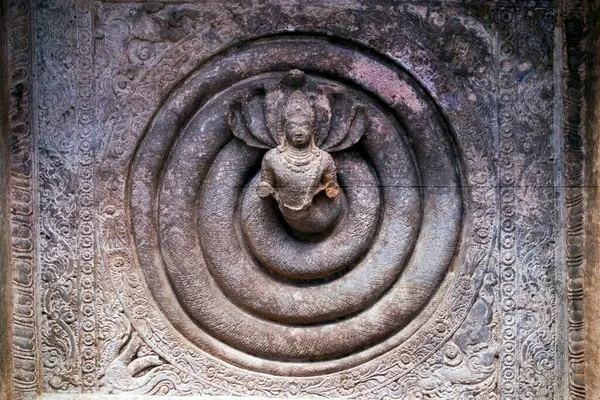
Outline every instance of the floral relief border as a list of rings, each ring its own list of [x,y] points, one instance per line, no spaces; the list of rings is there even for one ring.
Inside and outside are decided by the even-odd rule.
[[[67,166],[56,178],[69,177],[69,183],[64,188],[74,195],[67,200],[70,205],[66,224],[74,231],[63,230],[58,222],[50,229],[42,222],[36,234],[35,211],[35,173],[43,191],[46,169],[57,161],[49,155],[47,143],[33,139],[31,110],[32,54],[30,25],[36,11],[29,1],[10,0],[8,11],[10,21],[9,38],[11,105],[11,139],[18,144],[11,156],[11,223],[15,346],[15,391],[23,398],[29,398],[42,388],[37,376],[52,376],[53,364],[47,364],[49,347],[38,339],[38,317],[42,332],[49,314],[36,315],[37,302],[50,298],[44,293],[35,293],[37,275],[43,281],[57,278],[48,274],[50,262],[36,256],[36,245],[48,249],[59,241],[69,243],[71,253],[61,262],[66,279],[50,284],[58,295],[68,289],[73,298],[63,305],[72,309],[75,320],[66,323],[75,327],[69,355],[65,353],[64,360],[70,359],[78,377],[65,386],[60,382],[45,382],[43,391],[88,391],[105,390],[97,385],[98,378],[104,377],[107,367],[119,357],[118,351],[108,358],[96,346],[96,336],[109,332],[101,347],[121,334],[123,345],[136,347],[141,357],[157,357],[151,346],[141,340],[129,321],[136,318],[125,316],[120,309],[121,295],[96,276],[108,277],[110,266],[96,256],[96,230],[116,232],[116,243],[110,253],[123,255],[119,242],[123,227],[118,217],[119,208],[110,202],[97,205],[94,196],[97,172],[95,162],[107,154],[96,143],[106,143],[95,135],[94,110],[96,106],[94,92],[97,78],[94,74],[98,37],[93,24],[94,12],[103,3],[90,0],[66,2],[76,17],[75,85],[76,99],[72,125],[77,133],[76,148],[68,148],[67,154],[76,154],[77,164]],[[519,257],[515,249],[518,238],[511,239],[511,223],[519,197],[516,181],[523,178],[523,159],[515,159],[515,149],[524,144],[508,133],[512,128],[504,125],[517,120],[514,109],[508,108],[506,117],[500,105],[498,113],[500,180],[499,198],[501,234],[498,253],[499,298],[493,276],[486,267],[479,271],[476,298],[497,310],[490,326],[497,327],[504,347],[499,366],[502,373],[500,383],[487,381],[484,393],[493,394],[497,384],[506,398],[517,398],[521,367],[533,359],[517,360],[517,346],[529,340],[510,330],[510,321],[517,321],[516,310],[511,320],[511,301],[522,300],[524,285],[532,284],[509,270]],[[584,109],[583,94],[564,84],[565,133],[566,237],[569,391],[571,398],[585,398],[585,387],[582,371],[585,341],[582,335],[584,315],[578,311],[583,298],[582,271],[584,267],[581,244],[583,233],[583,162],[582,127],[572,123],[568,113],[580,115]],[[177,393],[190,394],[197,393],[214,394],[228,391],[193,382],[195,378],[160,359],[153,374],[170,378],[141,385],[145,393]],[[522,79],[517,70],[504,70],[503,56],[508,58],[505,33],[516,28],[499,13],[500,32],[498,74],[498,95],[519,96],[514,79]],[[540,371],[548,382],[553,382],[561,349],[554,336],[551,317],[531,332],[546,332],[538,337],[546,343],[528,343],[531,348],[544,348],[542,359],[550,360],[551,366]],[[173,69],[191,68],[194,62],[185,54],[201,43],[185,39],[179,49],[173,51],[171,61],[165,58],[161,69],[147,77],[174,82]],[[584,80],[583,64],[567,64],[568,58],[582,48],[583,32],[567,29],[563,41],[565,55],[565,78]],[[408,393],[400,380],[388,379],[386,384],[369,387],[369,392],[402,397]],[[580,2],[566,2],[562,7],[566,23],[574,21],[584,26],[584,5]],[[454,334],[443,339],[451,344],[431,356],[433,360],[441,354],[445,364],[456,351],[454,347],[461,328]],[[197,366],[204,377],[215,376],[226,386],[236,377],[222,375],[220,366],[212,370],[204,364]],[[283,384],[263,393],[271,395],[294,395],[296,391],[305,391],[308,386],[293,387]],[[38,116],[57,104],[56,99],[45,98],[43,88],[38,88]],[[557,293],[553,293],[543,306],[551,316],[556,316]],[[246,381],[239,393],[256,393],[256,385]],[[127,281],[123,290],[140,291],[139,282]],[[352,394],[352,388],[342,380],[330,385],[349,389],[340,395]],[[37,117],[37,128],[41,133],[49,129],[42,117]],[[114,327],[101,326],[108,311]],[[508,7],[507,12],[518,15],[525,8]],[[401,62],[410,61],[411,54],[396,55]],[[377,380],[387,374],[372,370],[372,377]],[[111,186],[120,182],[101,183],[111,192]],[[554,210],[555,204],[544,204],[539,207]],[[541,2],[531,7],[549,7],[548,2]],[[150,79],[136,83],[141,87],[150,83]],[[44,364],[40,364],[38,349],[42,351]],[[38,201],[44,201],[46,194],[40,192]],[[548,259],[544,263],[557,265],[556,260]],[[80,363],[73,361],[80,354],[84,360]],[[400,387],[390,392],[393,381]],[[561,283],[551,277],[552,287]],[[311,394],[322,395],[326,393],[319,389]],[[36,154],[42,164],[37,171]],[[530,35],[534,38],[540,33],[534,29]],[[129,128],[140,131],[144,124]],[[96,209],[103,214],[95,221]],[[98,169],[100,181],[104,170]],[[511,287],[513,276],[517,287]],[[348,375],[348,383],[356,378]],[[94,154],[97,147],[102,154]],[[423,13],[429,17],[431,10]]]

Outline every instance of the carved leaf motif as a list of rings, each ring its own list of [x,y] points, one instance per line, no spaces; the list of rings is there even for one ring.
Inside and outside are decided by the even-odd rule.
[[[153,373],[140,374],[144,371],[152,371],[164,362],[157,356],[153,354],[140,356],[139,352],[143,343],[136,333],[134,332],[121,354],[108,366],[105,375],[107,381],[116,389],[122,391],[132,391],[141,388],[147,384],[155,377]]]

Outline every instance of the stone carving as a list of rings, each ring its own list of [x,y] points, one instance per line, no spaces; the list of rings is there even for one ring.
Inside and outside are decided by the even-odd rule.
[[[0,210],[7,213],[10,228],[9,249],[1,249],[0,254],[8,253],[10,262],[5,263],[2,268],[11,269],[12,286],[7,282],[0,282],[0,285],[7,285],[0,292],[12,292],[12,310],[7,310],[1,314],[7,316],[12,313],[12,323],[4,334],[10,334],[8,341],[12,344],[11,358],[7,356],[1,358],[5,364],[9,364],[0,369],[13,372],[12,382],[3,382],[6,389],[0,387],[0,398],[12,399],[33,398],[38,393],[40,367],[39,363],[40,355],[39,339],[41,335],[36,324],[39,314],[35,299],[41,294],[37,281],[39,260],[36,260],[36,241],[35,171],[36,139],[34,135],[32,92],[32,74],[31,35],[30,31],[32,12],[28,1],[12,1],[3,5],[0,19],[7,22],[7,30],[6,53],[9,70],[5,75],[7,82],[3,87],[8,89],[10,96],[6,105],[8,117],[8,125],[2,134],[8,133],[9,138],[10,176],[6,180],[9,184],[9,208]]]
[[[387,131],[394,132],[398,127],[394,126],[393,119],[380,115],[376,109],[369,105],[370,101],[357,96],[352,89],[313,75],[309,76],[306,83],[325,86],[325,97],[331,101],[332,111],[329,118],[339,118],[332,126],[345,127],[329,137],[336,141],[341,136],[347,136],[348,124],[354,120],[352,116],[356,109],[344,107],[349,104],[356,104],[361,102],[344,100],[344,96],[350,96],[361,101],[365,117],[363,121],[369,121],[365,129],[365,134],[345,147],[350,148],[358,142],[362,147],[358,153],[346,150],[340,151],[328,145],[322,137],[317,134],[325,130],[317,129],[315,138],[318,148],[331,152],[342,186],[338,198],[357,205],[348,209],[354,211],[343,216],[346,222],[352,224],[352,221],[373,221],[365,226],[369,228],[358,236],[352,236],[359,255],[352,254],[341,258],[342,262],[335,266],[333,262],[323,262],[319,259],[323,255],[318,249],[304,254],[314,255],[314,260],[307,262],[309,268],[298,263],[292,249],[297,249],[297,241],[290,241],[290,239],[304,239],[305,237],[291,238],[282,243],[283,247],[266,245],[267,239],[263,243],[260,240],[266,234],[274,235],[273,237],[284,237],[276,230],[283,226],[275,213],[270,201],[258,197],[256,189],[260,182],[258,173],[254,178],[243,178],[249,174],[254,174],[260,166],[260,160],[264,157],[263,149],[273,149],[278,146],[279,141],[273,138],[279,137],[271,134],[269,126],[269,100],[277,99],[277,96],[268,96],[285,77],[284,74],[265,75],[259,79],[244,81],[240,85],[232,85],[238,77],[219,80],[225,84],[222,88],[214,87],[213,96],[231,86],[232,89],[226,94],[216,97],[207,103],[196,116],[184,124],[184,114],[194,111],[181,110],[181,116],[171,115],[175,121],[163,118],[163,114],[158,112],[153,129],[147,133],[136,159],[142,163],[134,166],[130,182],[134,183],[131,192],[135,198],[132,198],[135,231],[137,236],[137,254],[142,256],[141,265],[151,266],[146,263],[146,255],[151,255],[157,247],[152,236],[148,236],[154,223],[143,223],[146,214],[143,210],[147,205],[155,204],[164,227],[158,237],[167,274],[171,274],[171,282],[175,282],[175,290],[169,295],[165,295],[162,301],[160,292],[153,292],[163,313],[165,308],[160,304],[172,303],[172,296],[183,299],[186,305],[183,313],[169,315],[171,322],[175,324],[180,332],[187,332],[195,343],[210,352],[213,351],[220,357],[225,357],[228,361],[253,369],[259,369],[278,374],[305,374],[311,367],[322,371],[340,368],[326,358],[329,356],[318,347],[309,360],[316,355],[318,358],[310,363],[303,362],[281,363],[277,361],[285,357],[278,349],[277,354],[267,348],[262,349],[272,352],[256,358],[245,352],[256,353],[256,350],[251,350],[246,345],[237,343],[238,349],[245,350],[243,353],[237,353],[233,347],[225,347],[220,350],[221,345],[218,341],[203,342],[204,333],[201,332],[215,322],[210,319],[220,316],[214,315],[207,319],[196,313],[206,311],[194,307],[198,300],[186,300],[187,293],[203,293],[203,303],[212,297],[206,297],[208,288],[187,287],[192,280],[194,283],[207,281],[203,278],[191,278],[188,275],[186,286],[177,282],[185,277],[182,275],[178,277],[176,271],[170,267],[176,259],[180,268],[195,274],[198,270],[198,261],[206,256],[211,272],[217,272],[216,276],[221,289],[225,290],[236,306],[281,324],[291,326],[312,317],[316,323],[327,322],[327,318],[335,317],[328,311],[329,315],[314,313],[323,312],[322,307],[313,307],[312,314],[310,305],[296,310],[281,308],[281,304],[296,304],[285,299],[285,296],[293,298],[294,292],[288,293],[288,289],[282,290],[272,286],[279,281],[268,284],[269,281],[262,280],[259,283],[256,279],[261,277],[247,268],[249,265],[238,262],[248,256],[259,261],[261,265],[284,277],[285,279],[301,280],[325,279],[324,283],[335,282],[349,274],[344,272],[344,266],[361,259],[360,254],[374,246],[377,230],[371,230],[371,227],[387,226],[385,220],[378,220],[382,214],[381,207],[397,207],[397,208],[387,208],[385,214],[395,209],[391,214],[396,217],[413,216],[412,218],[404,221],[405,228],[410,228],[405,234],[409,241],[405,242],[405,248],[411,248],[417,238],[413,229],[422,229],[429,224],[413,218],[420,213],[412,213],[411,208],[419,209],[419,193],[412,191],[420,185],[410,182],[410,179],[419,179],[410,170],[415,157],[417,160],[447,160],[447,158],[423,156],[428,151],[427,143],[444,143],[445,140],[431,140],[413,145],[421,153],[395,160],[376,157],[377,154],[385,154],[384,149],[391,150],[391,154],[402,154],[402,144],[395,141],[382,140],[382,137]],[[235,388],[230,386],[230,390],[249,395],[250,393],[267,393],[275,395],[307,393],[343,396],[352,393],[373,393],[374,387],[385,387],[375,383],[384,376],[393,376],[408,368],[426,354],[422,352],[424,348],[433,349],[434,343],[442,343],[447,331],[442,321],[447,321],[450,315],[446,310],[431,318],[433,328],[424,328],[422,331],[425,336],[414,336],[400,348],[403,349],[389,354],[389,361],[379,361],[387,366],[380,369],[374,366],[371,368],[368,363],[353,375],[341,373],[334,375],[331,381],[313,378],[295,378],[296,383],[300,379],[300,384],[289,384],[284,376],[270,379],[257,386],[251,375],[236,374],[234,379],[228,369],[220,365],[208,365],[204,376],[209,378],[207,382],[232,382],[232,379],[241,384]],[[402,100],[399,100],[403,105],[396,109],[403,110],[409,116],[403,123],[408,124],[408,132],[429,131],[435,136],[434,131],[443,134],[447,129],[439,125],[439,120],[427,105],[427,102],[412,101],[410,96],[421,92],[413,92],[411,89],[401,89],[398,87],[395,93],[406,93]],[[310,43],[304,50],[312,52],[310,58],[302,51],[304,44],[298,43],[297,47],[289,47],[284,41],[279,48],[276,41],[265,48],[272,53],[264,53],[263,48],[260,59],[250,58],[252,51],[240,54],[239,60],[244,60],[244,66],[258,66],[269,61],[280,60],[282,54],[293,56],[297,53],[298,60],[327,60],[333,54],[339,55],[337,50],[325,49],[319,53],[319,47]],[[122,253],[130,245],[126,243],[119,250],[112,250],[107,253],[109,267],[113,259],[115,268],[111,267],[111,279],[117,285],[116,291],[138,293],[134,288],[128,289],[128,283],[134,277],[128,276],[130,258]],[[149,203],[143,199],[152,199],[155,193],[147,184],[156,179],[154,173],[144,176],[134,171],[160,171],[161,164],[155,156],[146,153],[146,148],[165,148],[171,153],[169,164],[160,175],[164,176],[159,203]],[[338,300],[354,302],[339,310],[334,302],[328,307],[336,313],[358,310],[373,301],[377,302],[380,290],[385,290],[385,286],[364,288],[364,295],[357,292],[355,284],[351,298],[341,292],[342,297]],[[249,246],[245,256],[240,257],[240,252],[225,260],[219,256],[225,253],[221,249],[223,246],[237,245],[238,238],[230,236],[230,232],[242,232],[245,246]],[[490,214],[484,212],[481,214],[488,222],[478,217],[474,221],[480,231],[478,237],[484,247],[493,243],[487,239],[486,226],[493,231],[493,226],[489,225]],[[186,126],[184,131],[178,134],[178,140],[175,147],[169,146],[169,138],[160,139],[171,127]],[[192,355],[186,350],[186,356],[178,359],[173,364],[193,374],[194,368],[189,364]],[[361,80],[359,76],[346,75],[346,79],[357,81],[360,87],[368,87],[370,91],[378,90],[375,82]],[[469,157],[483,167],[487,161],[481,156],[481,147],[475,147],[469,152]],[[233,227],[237,224],[235,214],[229,214],[233,204],[241,204],[242,226],[241,229]],[[190,200],[182,199],[181,195],[188,196],[188,191],[184,189],[198,187],[203,180],[205,182],[199,194],[200,208],[192,191]],[[317,126],[327,120],[327,113],[315,106],[315,122]],[[139,310],[145,321],[151,320],[154,326],[161,318],[150,317],[147,311],[142,312],[139,306],[132,304],[136,316]],[[203,233],[186,244],[178,239],[185,237],[184,232],[194,232],[199,228]],[[235,343],[230,341],[247,335],[256,327],[243,329],[247,333],[230,336],[224,336],[217,337],[224,342]],[[170,95],[175,104],[197,106],[204,103],[187,98],[186,102],[177,101],[177,94]],[[245,142],[242,144],[223,134],[210,136],[212,131],[226,132],[229,124],[235,137]],[[478,168],[479,174],[472,178],[484,187],[490,173],[481,174],[482,168]],[[254,129],[254,134],[250,134],[251,127],[261,126],[261,120],[252,119],[252,116],[264,115],[267,129]],[[262,336],[270,340],[282,336],[269,330],[262,330],[256,337]],[[360,196],[348,190],[357,187],[381,187],[382,189],[364,191]],[[238,314],[233,307],[222,313],[235,322]],[[377,70],[377,67],[366,59],[361,66],[365,70]],[[366,164],[360,160],[365,148],[370,156],[376,156]],[[293,351],[303,350],[304,343],[319,342],[299,340],[298,345],[293,345]],[[384,90],[378,92],[385,101],[391,104],[395,102]],[[346,357],[345,363],[363,362],[360,356]],[[146,331],[143,320],[134,317],[134,325]],[[336,243],[345,244],[350,236],[335,236]],[[211,199],[225,199],[227,204],[202,203]],[[200,244],[203,256],[193,250],[194,242]],[[207,81],[207,86],[198,81],[198,87],[213,87],[214,81]],[[335,76],[344,75],[344,72],[325,68]],[[323,347],[334,342],[320,336]],[[394,361],[401,354],[406,363],[399,365]],[[288,60],[287,64],[302,68],[302,63]],[[240,277],[245,277],[246,280],[232,280],[231,271]],[[193,216],[200,211],[204,213],[197,220],[201,223],[197,225]],[[147,282],[157,282],[164,278],[160,278],[161,267],[156,270],[159,274],[153,276],[161,279],[155,281],[153,278]],[[232,110],[231,117],[222,114],[223,108]],[[303,92],[311,99],[311,88],[303,88]],[[262,112],[255,112],[248,109],[254,107],[266,108]],[[116,227],[115,214],[110,214],[111,225]],[[202,358],[193,357],[199,365],[206,365]],[[210,71],[199,73],[198,78],[203,75],[215,77]],[[455,229],[461,226],[455,222],[450,222],[443,229],[453,225]],[[352,225],[341,233],[355,233]],[[226,60],[228,65],[237,65],[237,59]],[[212,216],[232,215],[223,219],[222,216],[210,223]],[[253,287],[243,283],[249,279],[256,283]],[[450,173],[457,170],[454,168],[438,168]],[[190,259],[182,259],[176,255],[190,254]],[[432,231],[427,237],[439,237],[443,241],[443,236],[434,234]],[[447,188],[448,176],[440,177],[440,182],[444,181]],[[339,245],[327,245],[326,248],[337,250]],[[464,296],[472,296],[474,291],[463,291]],[[445,244],[455,250],[456,244],[450,242]],[[376,192],[384,189],[390,192],[382,195]],[[401,248],[397,256],[407,257]],[[244,123],[238,124],[242,129],[236,127],[235,118]],[[380,163],[378,169],[370,166],[371,163]],[[282,254],[290,254],[286,260],[280,259]],[[457,303],[451,309],[463,310]],[[190,162],[199,154],[203,159]],[[234,222],[223,227],[223,220]],[[241,193],[231,192],[232,189],[241,188]],[[319,67],[310,66],[311,71],[318,71]],[[489,200],[482,200],[486,207],[490,205]],[[419,254],[430,253],[424,249],[420,249]],[[248,292],[244,298],[240,298],[239,293]],[[313,104],[322,104],[322,101],[311,100]],[[397,76],[397,71],[384,76]],[[314,91],[312,96],[320,96],[319,91]],[[284,109],[285,102],[275,108]],[[482,191],[482,199],[490,195]],[[384,179],[384,186],[380,186],[379,179]],[[118,134],[116,137],[136,137]],[[356,184],[346,184],[352,178]],[[443,147],[452,154],[451,147]],[[323,291],[330,298],[331,291]],[[216,70],[224,71],[215,63]],[[210,98],[210,94],[203,94],[205,99]],[[122,148],[133,148],[126,143]],[[144,106],[142,109],[152,109],[152,106]],[[410,117],[412,111],[420,114]],[[205,177],[198,177],[199,170]],[[126,241],[127,235],[119,235]],[[252,220],[263,221],[261,225]],[[161,350],[160,353],[165,355],[169,353]],[[428,178],[436,175],[427,173]],[[120,201],[113,197],[111,202]],[[264,289],[257,293],[255,288]],[[331,257],[331,260],[337,260],[337,256]],[[279,300],[273,294],[282,296]],[[265,66],[264,71],[272,71]],[[378,70],[382,75],[386,70]],[[107,188],[112,187],[112,183],[108,183]],[[435,195],[432,191],[425,195]],[[395,203],[393,200],[405,198]],[[348,254],[340,249],[340,254]],[[432,215],[444,215],[444,212]],[[263,302],[257,302],[263,296]],[[240,87],[241,92],[234,92]],[[371,149],[369,146],[380,145]],[[152,345],[162,346],[157,342]],[[395,273],[393,268],[388,272]],[[214,331],[203,332],[214,334]],[[452,203],[444,203],[444,207]],[[337,60],[343,66],[343,61]],[[383,136],[392,139],[393,136]],[[380,281],[390,281],[384,278]],[[236,103],[243,106],[238,108]],[[114,232],[112,228],[106,230]],[[186,91],[189,96],[192,92]],[[325,197],[325,200],[334,201]],[[413,267],[404,267],[409,270]],[[269,252],[274,248],[278,250]],[[247,184],[242,183],[247,179]],[[267,300],[264,296],[270,296]],[[390,172],[395,174],[387,175]],[[339,118],[343,114],[344,118]]]
[[[261,177],[257,192],[260,198],[274,197],[285,219],[295,228],[308,233],[323,231],[328,226],[315,220],[316,226],[299,223],[314,219],[315,215],[315,209],[311,207],[315,196],[324,191],[327,197],[331,199],[337,198],[339,193],[335,164],[331,156],[326,152],[315,146],[314,139],[314,115],[312,107],[304,94],[299,91],[294,91],[288,100],[284,115],[282,143],[278,147],[267,152],[263,159],[261,170]],[[338,200],[335,209],[325,213],[324,217],[330,219],[338,214],[341,204]]]
[[[278,109],[269,108],[269,115],[250,115],[251,125],[246,124],[240,110],[234,110],[230,115],[229,124],[235,136],[243,140],[250,134],[260,143],[261,133],[254,130],[266,131],[266,126],[260,126],[257,121],[270,121],[276,123],[269,131],[276,134],[272,139],[278,142],[277,147],[268,151],[263,158],[260,182],[257,189],[258,197],[265,199],[271,196],[275,199],[283,216],[289,225],[300,232],[309,233],[317,233],[329,228],[339,214],[342,204],[338,197],[339,191],[335,164],[331,156],[325,151],[317,147],[315,140],[315,114],[313,106],[306,95],[300,90],[295,90],[287,96],[275,91],[265,97],[270,100],[274,97],[288,97],[285,104],[280,104]],[[349,131],[339,137],[343,140],[351,137],[354,143],[364,134],[364,116],[360,110],[355,110],[351,123],[347,124]],[[292,87],[300,87],[305,84],[306,76],[302,71],[292,70],[284,80]],[[322,192],[333,202],[321,201],[313,208],[313,198]],[[320,126],[326,131],[318,136],[327,138],[331,126]],[[319,105],[330,111],[330,106],[327,101]],[[256,147],[256,142],[249,139],[248,144]],[[330,142],[330,148],[340,143]],[[255,109],[248,113],[262,112]]]
[[[95,119],[95,112],[93,104],[93,82],[87,77],[93,74],[93,38],[89,33],[93,27],[92,4],[91,0],[78,0],[76,4],[78,47],[79,55],[77,59],[78,78],[77,83],[77,102],[78,106],[76,110],[78,138],[77,149],[79,179],[77,191],[78,205],[77,237],[78,257],[78,287],[80,323],[79,332],[79,347],[82,360],[80,369],[81,383],[84,392],[94,392],[98,387],[97,366],[96,277],[95,259],[96,251],[95,233],[96,229],[94,214],[95,206],[93,189],[94,185],[94,143],[93,130]]]
[[[585,184],[587,171],[584,167],[585,143],[585,128],[583,124],[585,109],[584,97],[586,72],[585,57],[586,40],[585,25],[586,6],[580,2],[564,2],[561,6],[565,21],[565,28],[563,32],[564,70],[566,84],[563,88],[564,117],[563,124],[565,138],[564,147],[566,161],[564,171],[565,197],[567,227],[566,228],[565,249],[568,328],[567,334],[569,367],[568,382],[570,399],[577,400],[591,397],[586,390],[586,365],[585,360],[586,336],[585,332],[586,318],[584,303],[585,285],[584,272],[586,267],[585,248],[582,244],[585,240]]]
[[[181,104],[177,96],[208,96],[205,92],[194,91],[223,69],[220,63],[240,63],[255,68],[257,76],[249,80],[232,75],[203,102],[187,100],[197,107],[181,132],[171,127],[182,126],[184,114],[159,112],[142,142],[130,173],[130,212],[137,257],[145,274],[163,270],[165,275],[145,276],[162,310],[175,296],[183,308],[167,317],[182,331],[194,332],[190,338],[199,346],[241,366],[279,375],[303,375],[357,366],[405,341],[398,332],[420,314],[436,311],[425,306],[445,277],[459,243],[463,198],[459,185],[461,175],[447,129],[426,96],[417,91],[411,79],[397,70],[387,72],[380,62],[361,57],[356,50],[315,39],[261,42],[259,53],[252,44],[195,72],[170,98],[163,109],[170,109],[170,104]],[[315,147],[330,151],[341,186],[337,197],[317,196],[309,209],[319,211],[339,198],[342,203],[338,222],[322,235],[311,217],[299,233],[314,232],[308,237],[288,231],[277,215],[281,208],[258,196],[264,150],[278,151],[284,120],[291,99],[293,105],[300,92],[314,105]],[[306,75],[301,89],[290,78],[301,74],[272,72],[275,61],[302,67],[308,50],[320,54],[335,54],[341,60],[359,59],[360,68],[381,68],[404,88],[407,97],[399,100],[407,109],[396,109],[408,130],[401,129],[396,117],[385,113],[358,89],[315,74]],[[387,88],[374,82],[363,83],[385,99]],[[157,289],[167,277],[173,290],[171,294]],[[161,163],[162,156],[152,148],[169,151],[168,163]],[[408,147],[403,135],[410,135],[415,147]],[[335,75],[350,74],[337,67]],[[308,66],[313,72],[320,66]]]
[[[518,40],[526,40],[529,45],[520,49],[519,54],[527,57],[528,63],[519,66],[519,75],[527,74],[526,78],[520,80],[519,91],[522,101],[518,103],[516,111],[516,122],[525,128],[521,132],[521,137],[527,138],[525,143],[518,143],[525,155],[530,147],[538,149],[538,153],[524,158],[518,174],[517,201],[518,218],[516,229],[521,238],[516,247],[519,270],[515,284],[521,285],[519,300],[536,299],[522,304],[518,309],[519,322],[517,326],[523,337],[518,341],[517,362],[520,372],[518,380],[518,392],[530,397],[548,398],[563,389],[563,385],[556,383],[557,369],[554,361],[556,344],[564,333],[553,329],[551,321],[556,320],[557,312],[555,306],[560,269],[557,265],[556,244],[553,234],[554,229],[548,230],[545,222],[558,220],[559,208],[554,197],[555,163],[547,155],[554,153],[555,142],[552,136],[539,134],[546,131],[560,132],[561,127],[555,127],[552,117],[554,100],[541,95],[551,86],[554,78],[552,47],[554,42],[549,37],[553,31],[553,12],[549,10],[541,11],[531,15],[522,15],[516,33]],[[530,318],[538,312],[542,317]]]
[[[9,14],[19,21],[9,33],[11,80],[11,259],[13,267],[15,386],[24,397],[53,392],[94,392],[139,394],[429,398],[561,397],[562,358],[559,290],[568,290],[570,395],[583,399],[582,273],[582,162],[565,162],[560,146],[552,51],[554,15],[545,1],[518,5],[501,1],[491,8],[466,2],[438,5],[425,2],[353,7],[270,3],[265,5],[75,1],[28,8],[28,3],[10,1]],[[582,109],[578,56],[581,30],[569,25],[566,75],[577,88],[565,88],[567,158],[581,154],[581,133],[573,123]],[[30,88],[35,86],[35,119],[29,115]],[[569,274],[560,272],[563,237]],[[560,208],[565,195],[567,227],[563,226]],[[554,187],[564,168],[566,188]],[[29,51],[28,38],[35,38],[35,52]]]
[[[502,262],[499,270],[500,286],[503,290],[502,307],[504,317],[501,322],[500,331],[504,350],[500,355],[500,369],[503,381],[501,388],[501,395],[514,398],[518,395],[515,355],[517,351],[517,341],[516,328],[517,320],[515,307],[516,303],[516,272],[515,268],[517,257],[515,230],[516,188],[516,167],[514,161],[516,144],[515,131],[515,112],[510,103],[500,103],[498,111],[498,122],[503,146],[500,153],[500,181],[502,185],[500,208],[501,206],[502,238],[500,252]],[[514,29],[514,14],[509,10],[503,10],[499,17],[502,49],[501,60],[506,67],[500,70],[500,79],[499,94],[510,99],[514,98],[516,90],[515,81],[517,71],[513,59],[516,49],[516,41]]]
[[[108,366],[105,374],[105,378],[112,387],[123,392],[131,392],[149,384],[154,375],[153,373],[140,374],[153,369],[164,363],[155,355],[151,354],[138,356],[142,343],[137,334],[133,332],[130,340],[127,342],[123,350]]]

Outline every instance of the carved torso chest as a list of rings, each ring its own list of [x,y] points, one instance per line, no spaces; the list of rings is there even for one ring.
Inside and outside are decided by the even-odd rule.
[[[275,176],[275,183],[280,201],[280,204],[291,211],[298,211],[303,210],[310,206],[314,195],[321,185],[325,167],[329,164],[334,163],[329,155],[324,155],[321,150],[311,151],[302,158],[292,156],[286,152],[278,149],[273,149],[265,156],[273,169]]]

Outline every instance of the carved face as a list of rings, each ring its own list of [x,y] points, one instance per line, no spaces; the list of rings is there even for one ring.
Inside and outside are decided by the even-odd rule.
[[[287,119],[285,123],[285,135],[288,143],[295,147],[300,148],[308,146],[311,140],[313,132],[313,123],[312,118],[308,115],[299,114]]]

